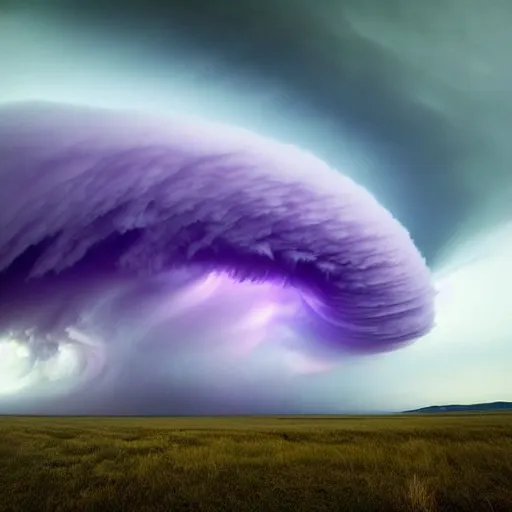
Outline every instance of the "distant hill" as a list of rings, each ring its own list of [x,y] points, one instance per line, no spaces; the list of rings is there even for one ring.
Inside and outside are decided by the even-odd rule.
[[[453,405],[431,406],[413,410],[404,411],[404,413],[433,413],[456,412],[474,412],[497,411],[504,411],[508,410],[512,411],[512,402],[507,402],[499,401],[501,402],[483,403],[464,405],[457,404]]]

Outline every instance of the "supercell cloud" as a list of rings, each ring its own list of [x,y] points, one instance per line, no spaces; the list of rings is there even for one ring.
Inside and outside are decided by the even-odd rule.
[[[3,377],[6,382],[10,357],[19,359],[14,377],[19,387],[29,387],[36,371],[38,385],[59,381],[90,386],[116,378],[116,362],[136,359],[141,352],[153,372],[161,371],[167,347],[173,346],[168,371],[192,347],[202,358],[215,357],[220,349],[239,359],[263,343],[284,346],[305,357],[313,369],[320,359],[333,361],[348,353],[389,351],[430,332],[434,321],[434,293],[428,268],[405,228],[366,190],[309,153],[241,129],[191,118],[150,116],[141,113],[45,103],[4,103],[0,111],[0,280]]]
[[[412,409],[423,405],[511,400],[510,299],[512,155],[509,137],[512,125],[511,77],[509,62],[511,4],[506,0],[486,4],[461,0],[425,3],[418,0],[359,1],[257,0],[209,1],[25,0],[0,6],[1,108],[0,203],[0,412],[90,414],[159,414],[367,412]],[[405,232],[363,192],[376,209],[360,213],[361,190],[342,174],[364,186],[407,228],[433,273],[436,288],[434,329],[415,343],[400,342],[428,325],[427,272]],[[393,290],[374,280],[373,307],[351,287],[372,276],[371,272],[354,272],[370,252],[390,272],[404,272]],[[239,127],[310,150],[318,159],[285,146],[267,140],[260,151],[260,137],[190,119],[191,115]],[[202,177],[203,189],[173,187],[188,204],[169,194],[171,174]],[[341,247],[354,267],[343,266],[343,279],[334,274],[332,255]],[[238,169],[243,181],[214,179],[212,171],[221,166],[224,177]],[[354,236],[354,227],[366,229],[364,244],[344,245]],[[410,264],[393,266],[389,258],[399,245],[401,258]],[[221,213],[224,193],[239,206]],[[380,279],[382,267],[372,259],[373,278]],[[273,180],[263,193],[256,188],[270,176]],[[357,297],[357,316],[346,296]],[[188,208],[176,225],[179,204]],[[299,214],[284,218],[290,204]],[[421,270],[408,280],[413,265]],[[191,227],[196,214],[204,220]],[[52,103],[14,104],[34,100]],[[351,357],[360,351],[372,357]]]

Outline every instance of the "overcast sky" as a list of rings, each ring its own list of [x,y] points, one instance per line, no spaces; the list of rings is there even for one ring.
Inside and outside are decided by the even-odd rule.
[[[302,367],[270,346],[235,364],[226,353],[215,356],[203,348],[192,355],[171,352],[156,372],[154,357],[125,358],[114,376],[97,385],[70,391],[41,383],[40,369],[22,391],[5,393],[0,410],[102,413],[322,412],[399,410],[437,403],[512,400],[512,327],[509,292],[512,287],[512,145],[512,72],[507,49],[512,47],[512,4],[506,0],[475,1],[457,0],[236,0],[224,1],[176,0],[171,2],[103,0],[9,1],[0,4],[0,102],[35,99],[160,112],[177,112],[235,124],[312,151],[332,166],[365,186],[406,226],[433,271],[439,288],[437,328],[410,347],[382,355],[348,358],[332,368],[320,365],[314,373],[281,370]],[[26,356],[14,346],[4,351],[3,364],[15,365]],[[0,381],[0,387],[16,389],[14,373]],[[10,299],[1,294],[0,307]]]

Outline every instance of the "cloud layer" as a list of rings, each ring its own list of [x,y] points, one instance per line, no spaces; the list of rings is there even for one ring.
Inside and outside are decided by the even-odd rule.
[[[429,271],[407,232],[368,192],[306,151],[272,141],[240,129],[189,118],[171,118],[45,103],[2,105],[0,128],[1,189],[0,258],[2,304],[0,320],[6,334],[32,342],[40,360],[58,338],[88,350],[100,340],[102,359],[115,358],[163,324],[178,344],[210,342],[235,346],[241,338],[248,349],[267,337],[288,338],[303,351],[324,357],[347,352],[386,351],[428,333],[434,322],[434,295]]]

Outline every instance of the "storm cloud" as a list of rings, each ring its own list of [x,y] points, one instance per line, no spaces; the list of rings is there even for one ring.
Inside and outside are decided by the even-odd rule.
[[[122,295],[126,307],[144,307],[144,284],[156,277],[173,299],[154,307],[137,326],[141,336],[163,322],[180,344],[198,338],[197,323],[225,343],[238,343],[232,329],[245,317],[244,339],[271,323],[287,328],[306,351],[325,354],[386,351],[426,334],[434,325],[433,290],[429,270],[406,230],[365,190],[311,154],[240,129],[193,119],[170,118],[47,103],[3,105],[0,114],[0,159],[2,163],[0,262],[4,297],[10,295],[10,306],[2,306],[2,321],[5,332],[28,333],[40,360],[60,334],[82,325],[88,337],[90,327],[102,344],[123,342],[104,330],[102,325],[123,324],[126,313],[105,313],[105,305],[118,304]],[[31,247],[36,248],[31,259],[16,266]],[[237,289],[236,282],[248,282],[257,284]],[[249,313],[256,300],[260,313]]]
[[[211,270],[212,258],[199,246],[189,261],[183,239],[170,267],[160,257],[159,241],[143,237],[158,225],[162,209],[156,201],[133,203],[131,192],[113,208],[105,201],[103,218],[93,215],[94,202],[104,191],[80,184],[73,172],[66,197],[50,211],[42,204],[45,189],[50,200],[53,188],[41,176],[24,186],[15,178],[0,182],[0,193],[5,185],[5,214],[13,215],[0,232],[6,241],[0,296],[4,343],[0,347],[0,412],[173,414],[229,412],[362,412],[415,407],[437,403],[510,399],[509,299],[511,155],[507,136],[511,127],[510,73],[507,64],[511,5],[505,0],[480,5],[459,0],[428,3],[408,0],[372,1],[206,0],[140,1],[25,0],[5,3],[0,8],[0,46],[3,50],[0,89],[3,117],[11,101],[42,100],[81,106],[79,118],[101,116],[101,125],[54,164],[62,171],[59,195],[65,188],[65,157],[75,156],[73,168],[92,178],[96,171],[77,155],[90,144],[104,169],[97,138],[108,134],[104,151],[112,142],[127,150],[135,116],[161,144],[163,150],[136,149],[138,162],[170,164],[163,147],[183,139],[163,133],[177,123],[240,127],[267,138],[307,149],[327,166],[365,187],[407,230],[434,273],[436,328],[415,343],[394,342],[374,332],[368,347],[354,334],[355,322],[340,322],[341,306],[328,286],[285,285],[284,268],[304,269],[305,262],[282,258],[266,261],[278,273],[256,281],[239,281],[249,265],[237,266],[238,274]],[[60,122],[49,123],[37,146],[58,147],[52,131],[75,107],[67,106]],[[220,154],[217,163],[228,167],[245,161],[236,147]],[[58,229],[45,219],[62,221],[71,207],[73,225]],[[28,151],[15,156],[19,169],[33,164]],[[64,145],[72,139],[76,124],[58,134]],[[296,189],[304,177],[286,177],[286,190]],[[120,170],[129,159],[128,153],[110,158]],[[339,180],[327,192],[348,198]],[[23,249],[26,232],[40,241]],[[151,254],[133,254],[136,247],[155,247]],[[310,194],[322,199],[325,192],[307,184]],[[33,134],[34,118],[18,131]],[[129,228],[137,211],[144,226]],[[95,108],[136,111],[140,114],[107,112]],[[77,218],[76,204],[92,216]],[[356,211],[335,200],[341,211]],[[281,165],[273,178],[282,182]],[[256,178],[252,166],[243,176]],[[370,357],[353,356],[361,350]]]

